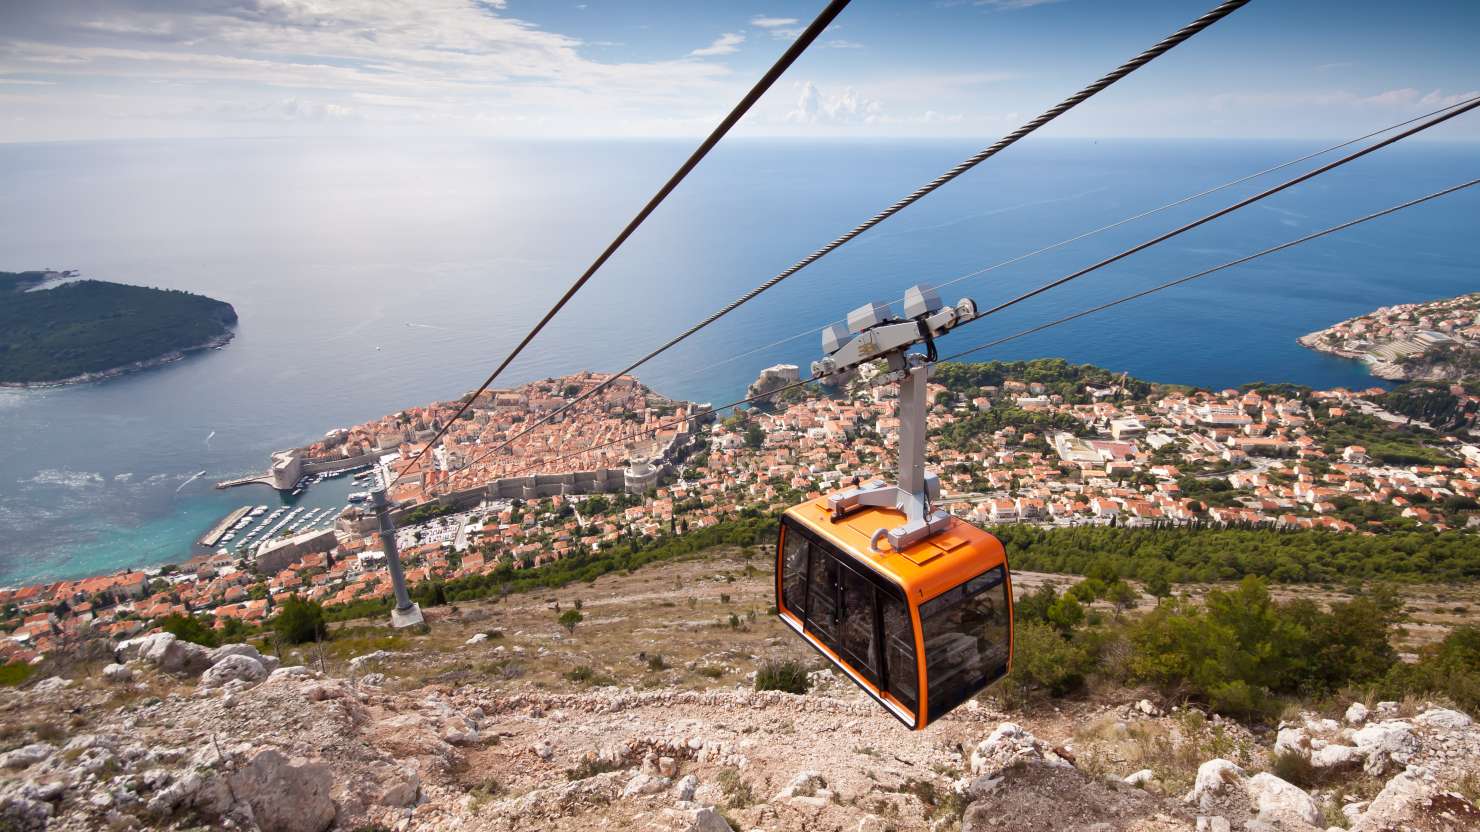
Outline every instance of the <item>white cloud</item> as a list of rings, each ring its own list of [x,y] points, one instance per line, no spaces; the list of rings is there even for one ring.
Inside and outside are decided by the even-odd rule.
[[[988,7],[993,9],[1007,11],[1023,9],[1062,2],[1064,0],[974,0],[973,5]]]
[[[278,0],[96,0],[84,16],[69,2],[0,7],[0,77],[34,80],[24,86],[57,85],[47,99],[26,98],[29,110],[0,125],[0,141],[89,137],[241,134],[241,123],[256,117],[276,131],[287,114],[314,133],[349,118],[393,128],[439,124],[495,133],[644,134],[646,124],[690,119],[737,95],[729,68],[707,58],[733,52],[745,36],[728,33],[709,47],[679,59],[637,61],[605,60],[587,55],[596,45],[504,15],[503,3],[486,0],[424,0],[415,5],[385,0],[341,0],[332,4]],[[106,96],[107,107],[99,110],[89,96]],[[85,111],[96,117],[88,121],[64,114]],[[488,118],[488,114],[519,115],[520,119]],[[18,81],[0,81],[11,90],[23,86]]]
[[[800,20],[796,18],[758,16],[751,19],[751,25],[767,30],[773,38],[783,40],[796,40],[805,29],[800,25]]]
[[[880,102],[862,95],[851,87],[845,87],[841,93],[824,94],[811,81],[801,82],[796,104],[786,115],[786,121],[796,124],[867,124],[877,122],[883,115],[883,107]]]
[[[862,43],[857,42],[844,39],[832,39],[822,43],[821,46],[825,48],[846,49],[859,49],[864,48]]]
[[[694,50],[690,53],[690,57],[708,57],[732,54],[738,51],[738,46],[745,41],[745,35],[737,33],[724,33],[713,42],[710,46]]]

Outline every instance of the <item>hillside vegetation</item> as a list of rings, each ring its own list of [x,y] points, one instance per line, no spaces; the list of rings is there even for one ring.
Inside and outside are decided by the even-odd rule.
[[[238,319],[231,304],[191,293],[88,280],[66,283],[47,290],[25,291],[39,284],[45,275],[39,272],[0,273],[0,383],[39,383],[59,381],[124,367],[201,346],[222,337]]]
[[[1141,579],[1211,582],[1255,576],[1283,583],[1315,583],[1378,579],[1431,583],[1471,582],[1480,577],[1480,537],[1456,532],[1397,532],[1374,535],[1358,535],[1311,530],[1287,531],[1183,527],[1155,529],[1092,527],[1049,529],[1027,526],[1005,526],[992,529],[1006,547],[1013,568],[1092,575],[1098,570]]]

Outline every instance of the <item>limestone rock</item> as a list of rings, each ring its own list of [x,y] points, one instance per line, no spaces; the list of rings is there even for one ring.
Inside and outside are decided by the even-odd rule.
[[[479,644],[488,640],[488,635],[485,633],[477,633],[465,641],[465,644],[470,646]]]
[[[542,760],[549,761],[554,757],[554,746],[547,740],[543,740],[531,746],[531,750]]]
[[[1054,766],[1068,767],[1072,765],[1033,735],[1014,723],[1007,722],[1001,724],[973,750],[970,760],[971,772],[976,775],[990,775],[1021,761],[1039,762]]]
[[[255,646],[245,643],[228,643],[209,650],[209,658],[213,664],[230,655],[243,655],[260,661],[261,655]]]
[[[113,663],[106,666],[102,671],[102,675],[105,680],[112,683],[119,684],[127,683],[132,680],[133,676],[132,670],[124,664]]]
[[[0,755],[0,767],[12,769],[23,769],[47,759],[57,750],[55,745],[47,742],[37,742]]]
[[[1342,771],[1361,767],[1366,755],[1362,750],[1356,747],[1336,744],[1328,744],[1312,752],[1310,756],[1310,761],[1313,767],[1320,771],[1327,772]]]
[[[677,800],[684,801],[692,801],[698,788],[699,781],[696,775],[690,774],[678,781],[674,788],[674,795]]]
[[[1344,718],[1347,724],[1354,726],[1360,726],[1366,721],[1368,714],[1368,708],[1362,703],[1356,702],[1351,704],[1345,713]]]
[[[0,822],[8,829],[18,832],[43,832],[47,827],[54,809],[49,803],[24,797],[18,794],[11,793],[0,797]]]
[[[232,681],[241,681],[255,684],[268,676],[267,671],[259,661],[246,655],[235,653],[224,656],[202,674],[200,681],[201,686],[207,688],[220,687]]]
[[[172,633],[159,633],[148,637],[139,645],[138,654],[140,658],[154,664],[163,672],[175,674],[194,674],[203,672],[211,666],[209,650],[199,645],[177,639]]]
[[[1353,738],[1357,746],[1365,756],[1364,771],[1371,776],[1380,776],[1396,766],[1406,765],[1419,747],[1418,741],[1413,732],[1411,724],[1397,719],[1370,724],[1354,733]]]
[[[293,680],[304,680],[312,678],[312,672],[307,666],[292,666],[280,667],[269,672],[268,681],[275,682]]]
[[[796,797],[809,797],[815,795],[818,790],[826,787],[827,783],[821,773],[813,770],[803,770],[793,777],[783,789],[775,797],[776,803]]]
[[[1196,820],[1195,827],[1196,832],[1231,832],[1231,824],[1224,816],[1198,816]]]
[[[1278,756],[1292,755],[1304,758],[1310,758],[1312,751],[1312,739],[1306,729],[1302,727],[1282,727],[1278,732],[1276,742],[1274,746],[1274,753]]]
[[[1145,787],[1155,782],[1157,778],[1154,771],[1150,769],[1142,769],[1125,777],[1122,781],[1129,785],[1137,787]]]
[[[399,808],[413,805],[419,797],[421,785],[419,776],[413,771],[408,770],[393,776],[382,792],[379,801],[381,805],[390,807]]]
[[[622,790],[622,798],[630,798],[642,795],[654,794],[666,790],[671,783],[667,777],[657,777],[638,771]]]
[[[296,766],[275,749],[260,751],[242,770],[231,775],[231,790],[237,800],[250,806],[253,819],[263,832],[322,832],[334,822],[336,805],[329,796],[332,785],[332,775],[326,764],[306,762]]]
[[[1184,797],[1184,801],[1200,805],[1226,793],[1241,789],[1246,781],[1246,776],[1244,770],[1230,761],[1220,758],[1215,758],[1200,765],[1196,775],[1193,789]]]
[[[1136,710],[1144,715],[1152,717],[1159,717],[1163,715],[1163,710],[1147,699],[1142,699],[1136,705]]]
[[[36,682],[30,689],[32,693],[46,696],[53,695],[71,686],[71,680],[53,676]]]
[[[1449,709],[1439,708],[1434,708],[1428,710],[1416,717],[1414,721],[1427,727],[1451,730],[1462,730],[1471,726],[1474,722],[1469,716],[1461,712]]]
[[[685,832],[735,832],[727,821],[711,807],[698,809],[693,816],[693,820]]]
[[[1351,827],[1352,832],[1383,832],[1400,829],[1440,830],[1456,832],[1480,828],[1480,809],[1461,796],[1443,791],[1426,768],[1415,767],[1393,777]]]
[[[1278,825],[1289,825],[1292,820],[1298,820],[1312,826],[1323,826],[1321,811],[1309,794],[1295,785],[1266,772],[1260,772],[1247,781],[1246,788],[1251,799],[1258,811],[1260,819]]]

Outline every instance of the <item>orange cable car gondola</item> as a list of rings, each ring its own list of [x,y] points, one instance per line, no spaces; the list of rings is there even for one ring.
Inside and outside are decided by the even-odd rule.
[[[939,480],[924,470],[926,380],[935,355],[934,338],[975,317],[975,305],[964,299],[953,308],[942,307],[935,292],[919,285],[905,293],[905,320],[890,319],[884,306],[872,303],[849,314],[847,334],[832,326],[822,334],[826,358],[812,366],[815,377],[845,373],[870,360],[886,358],[890,372],[875,380],[900,382],[900,482],[895,486],[875,481],[793,506],[782,517],[776,552],[776,606],[780,619],[907,727],[920,730],[1004,676],[1011,667],[1013,644],[1011,575],[1003,546],[995,537],[930,505],[939,495]],[[928,355],[905,355],[910,346],[924,342]]]

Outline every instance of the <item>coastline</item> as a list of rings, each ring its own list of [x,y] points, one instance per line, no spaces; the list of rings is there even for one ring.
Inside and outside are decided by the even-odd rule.
[[[1362,363],[1373,378],[1389,381],[1410,381],[1420,377],[1408,376],[1400,366],[1383,362],[1370,361],[1366,354],[1339,348],[1324,342],[1321,337],[1331,330],[1327,329],[1307,334],[1296,339],[1296,343],[1305,348],[1325,354]]]
[[[1462,383],[1476,376],[1477,358],[1480,354],[1480,293],[1468,293],[1453,297],[1418,303],[1384,306],[1367,313],[1346,319],[1295,339],[1299,345],[1314,351],[1363,362],[1372,377],[1394,382],[1414,382]]]
[[[9,389],[44,389],[57,388],[103,381],[160,367],[181,360],[196,352],[223,347],[231,342],[235,336],[234,326],[223,333],[204,342],[167,353],[162,355],[97,372],[81,374],[63,379],[35,382],[0,382],[0,388]]]

